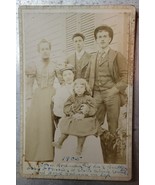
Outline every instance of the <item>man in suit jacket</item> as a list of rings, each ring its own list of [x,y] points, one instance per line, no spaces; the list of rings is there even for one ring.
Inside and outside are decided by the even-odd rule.
[[[120,53],[111,49],[109,46],[113,38],[113,31],[111,27],[104,25],[96,28],[94,32],[94,36],[98,47],[98,52],[92,55],[90,64],[87,69],[86,76],[90,86],[93,91],[93,95],[96,101],[97,105],[97,113],[96,115],[101,126],[104,122],[105,116],[107,114],[108,127],[110,134],[115,135],[116,131],[118,127],[118,120],[120,111],[120,107],[125,103],[126,99],[124,92],[127,87],[128,76],[127,73],[127,64],[124,56]],[[102,133],[100,137],[101,141],[101,144],[104,157],[104,163],[116,163],[115,154],[115,151],[110,159],[109,159],[107,155],[105,157],[106,149],[102,139]]]
[[[80,78],[85,78],[85,73],[90,60],[90,56],[92,56],[84,50],[84,44],[85,36],[81,33],[77,33],[73,35],[72,39],[74,44],[75,50],[74,54],[73,54],[67,58],[66,62],[68,65],[68,63],[72,64],[75,68],[75,79]]]

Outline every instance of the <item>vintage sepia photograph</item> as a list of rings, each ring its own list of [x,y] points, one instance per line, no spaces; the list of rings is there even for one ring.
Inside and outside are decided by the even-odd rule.
[[[31,178],[70,179],[85,180],[111,180],[124,181],[131,180],[132,176],[132,123],[133,89],[134,45],[135,35],[135,8],[132,6],[19,6],[20,63],[21,81],[21,161],[20,165],[22,177]]]

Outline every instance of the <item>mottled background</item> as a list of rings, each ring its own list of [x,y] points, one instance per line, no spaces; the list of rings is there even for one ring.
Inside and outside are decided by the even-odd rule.
[[[17,132],[16,130],[17,140],[16,147],[17,153],[16,158],[17,171],[16,184],[19,185],[72,185],[70,184],[79,185],[91,185],[95,184],[98,185],[102,184],[107,185],[131,185],[138,185],[139,183],[139,96],[138,98],[139,92],[139,70],[138,72],[139,64],[139,60],[138,62],[139,56],[139,29],[138,25],[139,21],[139,1],[137,0],[16,0],[17,8],[17,64],[16,62],[17,68],[17,122]],[[135,68],[134,75],[135,73],[134,80],[134,103],[133,112],[134,110],[133,117],[133,174],[132,172],[133,177],[131,181],[127,182],[116,182],[96,181],[86,181],[80,180],[82,181],[72,180],[62,180],[34,179],[30,179],[22,178],[20,175],[19,171],[20,151],[20,74],[19,57],[19,53],[18,42],[19,44],[18,35],[18,9],[19,5],[133,5],[135,6],[137,11],[136,20],[136,35],[135,56]]]

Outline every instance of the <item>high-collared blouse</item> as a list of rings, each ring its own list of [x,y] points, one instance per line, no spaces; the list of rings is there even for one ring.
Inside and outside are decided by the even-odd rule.
[[[54,81],[55,77],[55,64],[51,62],[47,63],[44,63],[41,61],[37,63],[32,63],[30,64],[26,67],[26,71],[25,72],[27,76],[33,79],[36,79],[38,87],[43,88],[51,86],[53,86]]]

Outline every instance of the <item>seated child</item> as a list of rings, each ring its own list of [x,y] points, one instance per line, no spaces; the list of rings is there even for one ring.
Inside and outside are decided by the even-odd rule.
[[[72,65],[68,64],[69,65],[65,65],[61,70],[62,77],[64,82],[56,91],[56,93],[54,97],[53,96],[54,105],[53,109],[54,115],[54,119],[57,125],[59,120],[59,119],[65,115],[63,111],[64,105],[69,96],[73,94],[73,88],[74,72],[74,67]]]
[[[74,94],[69,97],[64,106],[64,112],[66,116],[59,121],[60,127],[61,135],[57,142],[53,142],[53,146],[58,147],[56,148],[61,148],[62,145],[64,141],[68,136],[68,135],[72,135],[77,136],[78,145],[77,146],[76,153],[77,155],[81,155],[84,143],[87,136],[96,134],[98,129],[98,123],[95,116],[97,109],[96,110],[96,105],[94,100],[91,96],[91,91],[89,86],[86,80],[84,79],[76,79],[73,86],[73,90]]]

